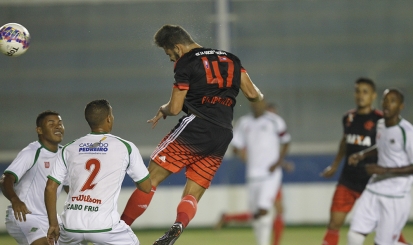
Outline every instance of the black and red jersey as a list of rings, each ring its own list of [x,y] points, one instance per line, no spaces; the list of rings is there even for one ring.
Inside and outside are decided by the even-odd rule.
[[[339,179],[339,183],[355,191],[362,192],[364,189],[370,177],[365,170],[365,164],[377,163],[377,157],[368,157],[366,158],[355,166],[350,166],[348,163],[348,157],[353,154],[368,148],[376,144],[376,125],[378,120],[382,118],[382,112],[377,110],[373,110],[368,114],[357,114],[355,110],[350,110],[343,118],[343,122],[344,134],[346,138],[346,155],[343,169]]]
[[[239,92],[241,80],[241,72],[245,71],[238,57],[228,52],[224,51],[207,48],[196,48],[185,54],[175,63],[174,74],[175,81],[173,86],[177,88],[188,90],[184,103],[183,111],[186,113],[193,113],[202,118],[220,126],[232,129],[233,109],[236,103],[236,97]]]

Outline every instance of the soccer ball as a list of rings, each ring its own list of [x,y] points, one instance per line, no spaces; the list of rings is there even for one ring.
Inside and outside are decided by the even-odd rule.
[[[9,23],[0,27],[0,51],[4,54],[8,56],[15,56],[13,57],[19,56],[25,53],[29,47],[30,43],[30,35],[27,29],[23,26],[19,24],[15,23]]]

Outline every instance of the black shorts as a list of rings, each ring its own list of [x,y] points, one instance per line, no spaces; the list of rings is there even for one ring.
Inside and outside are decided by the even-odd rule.
[[[192,180],[204,188],[208,188],[214,176],[222,161],[224,155],[232,139],[233,135],[232,130],[217,125],[191,114],[181,118],[178,123],[170,133],[163,138],[151,156],[152,160],[162,167],[174,173],[179,172],[182,168],[186,167],[186,177]]]

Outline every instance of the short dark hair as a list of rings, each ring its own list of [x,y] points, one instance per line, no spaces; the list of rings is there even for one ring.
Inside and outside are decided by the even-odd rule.
[[[194,43],[194,42],[190,35],[185,29],[180,26],[176,25],[170,25],[168,24],[163,26],[155,33],[154,37],[154,41],[157,46],[163,48],[169,49],[173,49],[176,44],[182,44],[186,45]]]
[[[85,108],[85,118],[88,123],[90,127],[95,127],[101,125],[102,123],[110,113],[110,104],[107,100],[103,99],[99,99],[101,100],[95,100],[88,103]]]
[[[395,93],[399,98],[401,103],[404,103],[404,95],[402,91],[400,89],[396,88],[388,88],[390,89],[386,89],[384,92],[384,96],[385,95],[389,93]]]
[[[41,127],[42,124],[44,119],[48,116],[50,115],[54,115],[59,116],[60,114],[58,112],[49,110],[45,110],[47,111],[44,111],[39,114],[38,115],[36,119],[36,125],[37,127]]]
[[[362,77],[360,78],[358,78],[355,82],[355,84],[362,84],[362,83],[370,85],[372,87],[373,91],[376,91],[376,86],[373,80],[368,78]]]

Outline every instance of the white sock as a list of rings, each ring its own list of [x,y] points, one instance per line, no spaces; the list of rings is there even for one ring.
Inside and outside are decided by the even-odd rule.
[[[269,245],[271,241],[272,225],[272,216],[269,212],[267,215],[262,216],[258,219],[254,219],[252,223],[255,235],[257,242],[258,245]]]
[[[363,235],[359,233],[355,232],[351,230],[349,230],[348,233],[347,238],[348,236],[348,245],[363,245],[363,243],[365,239],[365,235]]]

